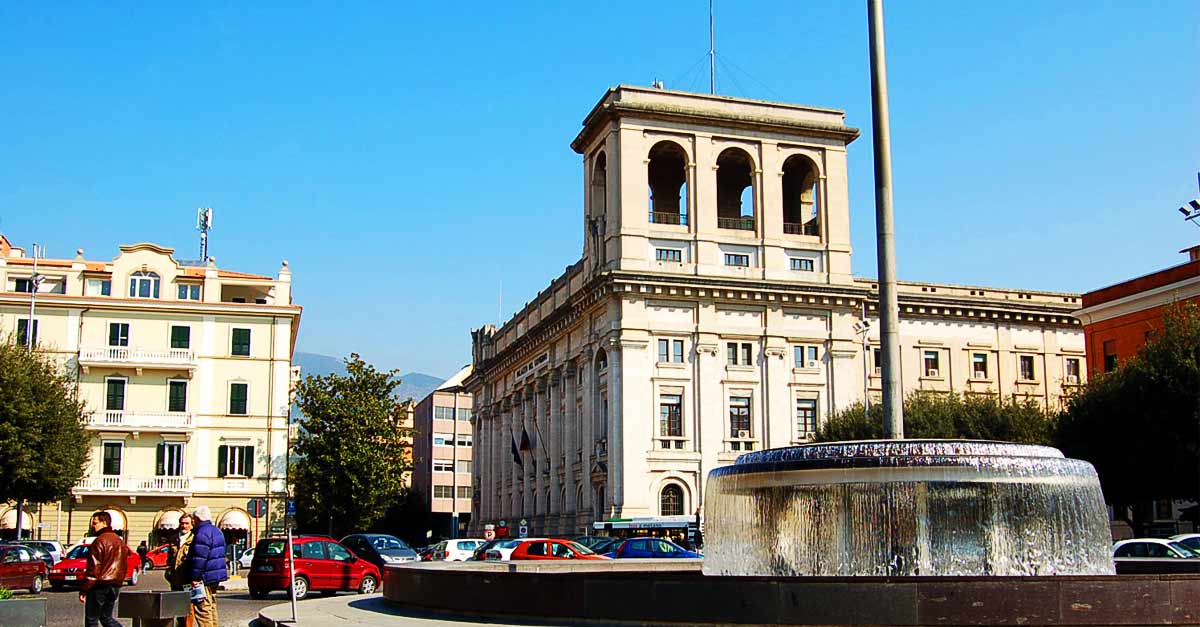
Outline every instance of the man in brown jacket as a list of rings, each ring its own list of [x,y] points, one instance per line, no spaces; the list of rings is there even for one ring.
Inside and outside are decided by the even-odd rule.
[[[93,513],[89,525],[95,536],[89,547],[88,557],[80,594],[80,602],[85,604],[85,627],[121,627],[121,623],[114,618],[113,614],[120,588],[127,576],[128,548],[118,534],[111,529],[111,516],[106,510]]]

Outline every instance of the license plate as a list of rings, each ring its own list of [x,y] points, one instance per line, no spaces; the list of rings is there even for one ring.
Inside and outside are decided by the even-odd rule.
[[[74,575],[67,575],[62,578],[66,581],[72,581],[77,580],[78,577]]]
[[[273,566],[269,565],[260,565],[257,569],[257,571],[262,572],[273,572],[274,570]]]

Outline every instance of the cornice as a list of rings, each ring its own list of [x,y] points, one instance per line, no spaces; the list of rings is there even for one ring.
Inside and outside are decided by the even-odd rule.
[[[129,299],[110,297],[93,297],[38,293],[37,298],[37,308],[49,307],[100,310],[114,310],[177,313],[197,315],[209,314],[218,315],[277,316],[288,316],[299,317],[304,309],[298,305],[265,305],[242,303],[213,303],[201,301],[177,301],[146,299]],[[24,293],[0,293],[0,305],[13,305],[28,307],[30,297]]]

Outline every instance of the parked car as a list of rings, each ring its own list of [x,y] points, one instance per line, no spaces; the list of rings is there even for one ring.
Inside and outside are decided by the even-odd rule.
[[[472,557],[468,558],[468,561],[483,561],[487,559],[486,556],[487,551],[491,549],[500,543],[511,539],[506,537],[507,538],[498,538],[487,541],[483,544],[477,546],[472,555]]]
[[[622,538],[606,536],[584,536],[575,538],[575,541],[597,553],[604,554],[616,548],[624,539]]]
[[[353,534],[342,538],[341,543],[352,550],[359,557],[370,562],[382,571],[384,566],[390,564],[400,564],[418,561],[420,556],[411,547],[402,540],[394,536],[383,534]]]
[[[238,560],[239,568],[246,569],[251,568],[252,560],[255,550],[254,548],[248,548],[243,550]]]
[[[33,546],[26,542],[15,543],[16,544],[25,547],[33,554],[35,558],[44,562],[48,569],[53,565],[54,561],[50,554],[44,550],[35,546]]]
[[[150,550],[147,555],[147,568],[151,569],[160,568],[166,568],[168,556],[168,551],[172,545],[164,544]]]
[[[58,541],[38,540],[26,540],[18,543],[28,546],[34,547],[40,549],[50,555],[53,564],[65,557],[65,551],[62,545]]]
[[[1168,539],[1171,541],[1182,545],[1194,552],[1200,552],[1200,533],[1186,533],[1172,536]]]
[[[613,559],[627,558],[697,558],[702,557],[699,553],[687,550],[664,538],[655,538],[645,537],[627,539],[605,554]]]
[[[475,549],[486,542],[481,539],[455,539],[441,542],[435,546],[431,556],[431,560],[436,561],[464,561],[468,559],[472,556]]]
[[[0,544],[0,588],[6,588],[11,590],[25,589],[34,594],[39,594],[43,588],[47,573],[47,567],[44,561],[36,556],[31,548],[26,546],[13,544]]]
[[[1113,547],[1114,564],[1117,574],[1200,573],[1200,555],[1183,545],[1170,540],[1157,538],[1135,538],[1115,543]]]
[[[519,542],[510,555],[509,560],[562,560],[567,559],[604,560],[611,559],[596,553],[584,546],[571,540],[555,539],[547,540],[527,540]]]
[[[488,561],[509,561],[513,552],[522,542],[533,540],[548,540],[545,538],[509,538],[499,542],[485,553],[485,559]]]
[[[340,591],[356,591],[361,594],[371,594],[377,590],[381,579],[380,571],[373,563],[360,558],[342,544],[325,536],[298,536],[293,538],[290,550],[295,571],[289,569],[289,549],[285,538],[268,538],[260,540],[255,547],[248,580],[249,592],[252,598],[263,599],[270,591],[292,588],[297,599],[305,598],[311,590],[331,594]]]
[[[50,568],[48,578],[53,589],[57,591],[67,586],[76,586],[80,584],[84,577],[90,545],[94,538],[88,537],[72,547],[63,559]],[[126,545],[128,551],[127,566],[127,584],[136,585],[140,579],[141,569],[141,560],[137,553]]]

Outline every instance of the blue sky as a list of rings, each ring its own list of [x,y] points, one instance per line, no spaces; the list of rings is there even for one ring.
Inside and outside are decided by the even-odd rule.
[[[54,257],[85,247],[89,258],[111,258],[118,243],[148,240],[175,247],[179,258],[196,258],[195,207],[215,208],[211,252],[223,268],[274,274],[285,257],[294,271],[296,301],[305,307],[298,349],[338,356],[356,351],[382,366],[446,376],[469,360],[469,329],[495,320],[501,280],[506,318],[576,259],[581,251],[582,166],[568,145],[584,116],[610,85],[664,80],[669,88],[707,91],[706,1],[591,3],[177,3],[8,3],[0,6],[0,129],[0,231],[19,243],[44,242]],[[1175,209],[1198,194],[1200,5],[1191,0],[1149,2],[893,2],[886,5],[899,276],[904,279],[1081,292],[1176,263],[1200,235]],[[875,276],[873,192],[865,2],[773,2],[717,0],[718,93],[841,108],[864,135],[849,148],[854,272]]]

